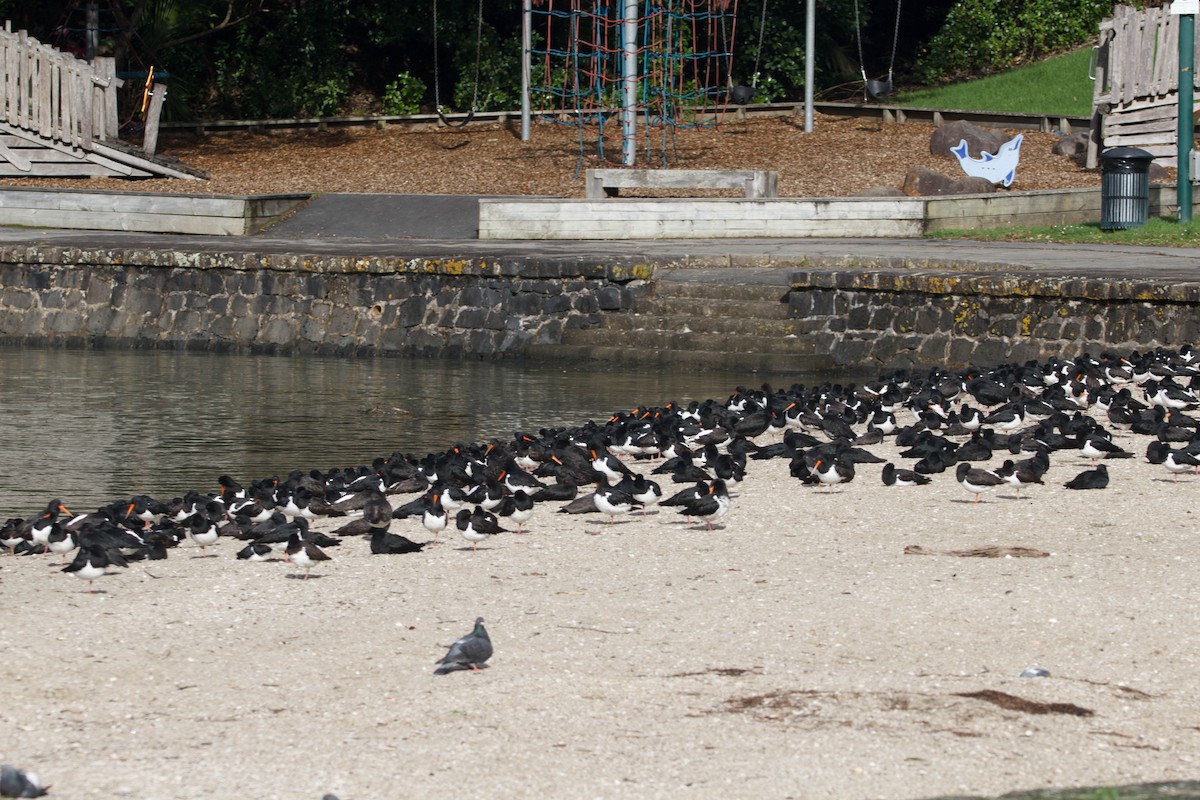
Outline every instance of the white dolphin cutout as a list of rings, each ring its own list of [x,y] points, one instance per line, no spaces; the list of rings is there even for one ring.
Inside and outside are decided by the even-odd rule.
[[[959,144],[951,149],[963,170],[968,176],[981,177],[995,184],[1001,184],[1007,189],[1014,179],[1019,157],[1020,146],[1023,139],[1022,133],[1001,145],[995,155],[983,152],[979,159],[968,156],[968,144],[964,138]]]

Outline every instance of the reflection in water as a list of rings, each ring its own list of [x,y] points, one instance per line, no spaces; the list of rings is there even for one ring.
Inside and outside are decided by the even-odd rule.
[[[243,482],[300,469],[354,466],[397,451],[423,455],[455,443],[511,436],[514,430],[577,424],[637,405],[727,397],[738,384],[761,385],[755,375],[658,370],[623,372],[608,366],[565,369],[526,364],[396,359],[350,359],[146,351],[98,351],[0,348],[0,521],[11,516],[29,516],[57,496],[74,511],[89,511],[107,502],[143,492],[165,500],[190,490],[214,491],[217,477],[225,472]]]

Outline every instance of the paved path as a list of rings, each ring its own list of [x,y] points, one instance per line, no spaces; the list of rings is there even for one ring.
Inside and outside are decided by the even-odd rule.
[[[964,240],[865,239],[826,238],[665,240],[657,241],[499,241],[475,239],[478,196],[436,196],[334,194],[321,196],[270,230],[254,236],[196,236],[10,228],[0,228],[0,243],[113,249],[146,248],[211,253],[305,254],[374,257],[524,257],[548,259],[635,260],[667,265],[704,267],[818,265],[837,262],[916,267],[923,266],[1005,272],[1016,270],[1061,276],[1112,277],[1200,281],[1200,248],[1171,248],[983,242]]]

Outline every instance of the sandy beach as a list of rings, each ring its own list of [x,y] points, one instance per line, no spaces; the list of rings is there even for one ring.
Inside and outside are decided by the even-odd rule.
[[[1116,441],[1138,457],[1110,461],[1111,485],[1102,491],[1070,491],[1061,485],[1089,465],[1078,451],[1055,452],[1043,486],[996,489],[974,504],[949,470],[924,487],[886,487],[877,464],[859,464],[855,479],[830,491],[792,479],[785,460],[751,461],[728,514],[710,531],[665,507],[606,519],[556,513],[557,503],[540,504],[524,533],[494,536],[475,551],[452,530],[415,555],[372,556],[364,539],[347,539],[303,581],[303,571],[281,560],[252,563],[234,559],[241,542],[223,538],[202,558],[199,546],[184,542],[163,561],[139,561],[96,580],[96,593],[58,568],[58,556],[0,556],[1,640],[8,679],[0,709],[1,761],[37,772],[56,798],[371,798],[684,797],[905,798],[1197,778],[1200,755],[1200,639],[1194,619],[1200,593],[1193,569],[1197,476],[1172,476],[1143,458],[1149,437],[1118,434]],[[487,669],[433,676],[434,663],[478,616],[484,617],[496,651]],[[396,520],[390,529],[422,542],[431,538],[416,520]],[[962,552],[982,548],[1029,548],[994,559]],[[868,449],[897,463],[897,447],[887,442]],[[314,526],[326,532],[346,522],[325,518]],[[1020,677],[1030,668],[1048,670],[1049,677]],[[666,494],[681,487],[660,476]]]

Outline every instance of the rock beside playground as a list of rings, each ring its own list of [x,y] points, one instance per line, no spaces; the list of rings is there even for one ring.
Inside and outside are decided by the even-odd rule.
[[[995,185],[983,178],[965,176],[961,178],[952,178],[931,169],[918,167],[910,170],[905,176],[902,193],[909,196],[935,196],[992,193],[996,191]]]
[[[968,142],[968,154],[977,157],[983,152],[995,154],[1001,145],[1010,138],[1001,131],[985,129],[965,121],[954,121],[936,128],[930,138],[929,151],[931,155],[949,158],[953,158],[952,148],[964,140]]]

